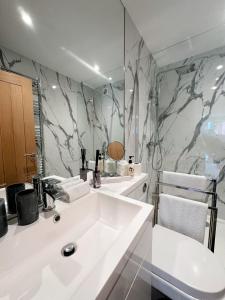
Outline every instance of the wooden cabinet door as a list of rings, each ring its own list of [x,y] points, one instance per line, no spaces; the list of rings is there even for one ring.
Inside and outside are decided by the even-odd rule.
[[[27,182],[31,181],[32,176],[36,174],[37,170],[36,161],[35,126],[34,121],[33,105],[32,84],[32,80],[4,71],[0,71],[0,186],[20,182]]]

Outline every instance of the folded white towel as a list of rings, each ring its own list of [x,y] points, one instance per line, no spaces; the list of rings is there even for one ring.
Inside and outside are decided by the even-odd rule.
[[[83,182],[81,183],[67,187],[63,189],[64,193],[60,199],[66,202],[72,202],[82,197],[90,192],[90,187],[88,183],[89,182]]]
[[[74,176],[76,177],[71,177],[64,180],[58,184],[59,186],[67,184],[67,183],[76,182],[80,180],[80,176]]]
[[[205,228],[206,224],[207,216],[208,205],[204,203],[187,199],[166,194],[159,194],[159,224],[170,229],[178,232],[188,236],[202,243],[204,242]]]
[[[58,184],[58,186],[65,190],[66,189],[73,186],[84,182],[84,180],[82,179],[77,179],[79,180],[68,181],[70,182],[66,181],[65,183],[63,182]]]
[[[204,176],[195,175],[182,173],[163,171],[162,182],[165,183],[182,186],[199,189],[205,191],[209,190],[210,181]],[[201,201],[206,203],[207,199],[206,195],[198,192],[194,192],[166,186],[162,186],[162,189],[163,193],[186,198]]]

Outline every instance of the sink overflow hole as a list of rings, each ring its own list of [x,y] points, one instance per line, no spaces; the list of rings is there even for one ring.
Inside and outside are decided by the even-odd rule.
[[[54,215],[53,220],[54,223],[56,223],[61,220],[59,219],[61,218],[59,214],[55,214],[57,215]]]
[[[66,245],[62,248],[61,252],[64,257],[67,257],[73,255],[76,251],[77,249],[77,245],[73,243],[70,243]]]

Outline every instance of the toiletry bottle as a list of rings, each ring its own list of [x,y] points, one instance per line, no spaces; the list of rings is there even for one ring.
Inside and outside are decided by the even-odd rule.
[[[105,163],[105,172],[110,176],[115,176],[116,172],[116,165],[115,161],[110,158],[106,160]]]
[[[134,176],[134,164],[132,160],[132,158],[135,156],[129,156],[129,160],[128,164],[129,162],[128,169],[128,175],[130,176]]]
[[[102,169],[102,174],[104,177],[105,173],[105,160],[106,156],[104,150],[102,153],[102,167],[103,171]]]
[[[103,164],[102,155],[100,152],[99,157],[99,169],[101,176],[103,173]]]
[[[127,161],[126,160],[122,160],[118,162],[117,167],[117,174],[120,176],[127,176],[128,174],[128,167],[129,165]]]
[[[96,188],[100,188],[101,186],[101,178],[98,164],[99,158],[99,150],[96,150],[96,159],[95,170],[93,172],[93,187]]]
[[[141,174],[142,170],[142,164],[140,163],[134,163],[134,176],[137,176]]]
[[[84,180],[85,181],[87,181],[87,169],[85,168],[86,156],[86,149],[81,149],[81,154],[82,164],[82,168],[80,170],[80,178]]]

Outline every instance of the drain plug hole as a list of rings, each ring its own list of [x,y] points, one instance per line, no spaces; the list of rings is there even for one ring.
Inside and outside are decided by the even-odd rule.
[[[77,249],[77,245],[73,243],[70,243],[66,245],[62,248],[61,252],[63,256],[67,257],[73,255]]]

